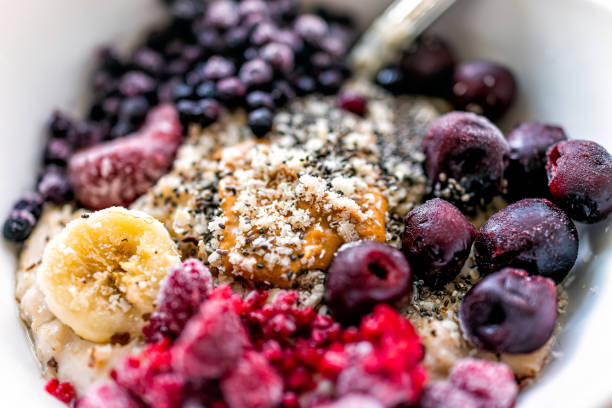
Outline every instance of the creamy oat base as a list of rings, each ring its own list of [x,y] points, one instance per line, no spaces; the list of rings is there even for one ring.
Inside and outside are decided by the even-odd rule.
[[[334,99],[312,97],[297,101],[276,116],[274,131],[269,142],[255,142],[245,126],[246,118],[241,112],[228,115],[220,122],[202,130],[194,128],[179,151],[172,170],[131,207],[150,214],[162,221],[177,243],[184,257],[197,256],[211,266],[217,284],[228,283],[241,294],[260,285],[298,290],[301,305],[319,307],[319,313],[325,313],[325,307],[320,307],[324,286],[324,268],[331,258],[318,243],[326,234],[335,237],[331,247],[362,238],[382,240],[399,247],[405,214],[421,201],[426,190],[421,164],[424,157],[419,147],[428,124],[439,115],[439,110],[426,98],[402,97],[393,99],[367,86],[358,84],[360,91],[370,94],[369,117],[362,119],[335,108]],[[21,253],[17,275],[16,297],[20,305],[21,316],[28,327],[45,376],[73,382],[80,393],[94,380],[105,377],[119,358],[142,344],[138,338],[127,344],[97,344],[80,338],[49,311],[36,281],[36,275],[45,245],[71,219],[80,215],[74,208],[46,207],[42,218]],[[460,332],[457,316],[461,298],[479,277],[471,258],[457,279],[433,294],[419,282],[415,283],[413,299],[406,299],[397,306],[411,321],[420,334],[426,350],[425,363],[432,379],[443,378],[454,362],[466,356],[476,356],[507,362],[520,379],[532,378],[541,370],[551,352],[554,338],[538,351],[524,355],[494,355],[473,349]],[[361,221],[373,217],[382,230],[360,231]],[[244,142],[258,145],[259,149],[236,150],[236,145]],[[259,207],[249,201],[258,190],[271,196],[257,196]],[[301,203],[318,206],[315,212],[306,211]],[[488,214],[481,214],[473,221],[478,226]],[[275,273],[289,268],[291,273]]]

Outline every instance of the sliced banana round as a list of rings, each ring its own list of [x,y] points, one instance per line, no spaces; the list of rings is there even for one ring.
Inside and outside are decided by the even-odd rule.
[[[162,280],[171,266],[180,262],[180,257],[176,246],[162,223],[146,213],[115,207],[111,207],[71,221],[62,232],[51,240],[45,248],[41,266],[38,273],[38,280],[49,308],[57,318],[70,327],[82,338],[96,342],[106,342],[116,333],[138,334],[145,323],[143,316],[154,311],[154,303]]]

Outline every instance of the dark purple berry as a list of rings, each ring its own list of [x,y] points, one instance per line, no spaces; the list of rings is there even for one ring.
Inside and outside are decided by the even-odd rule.
[[[244,97],[246,93],[247,89],[246,85],[237,77],[230,77],[222,80],[218,82],[217,87],[217,94],[222,101],[229,105],[235,105],[240,103]]]
[[[49,166],[43,173],[37,185],[37,189],[45,201],[49,201],[58,204],[62,204],[72,199],[72,189],[67,178],[65,171],[52,166]]]
[[[217,86],[215,82],[210,81],[206,81],[197,86],[195,93],[198,98],[203,99],[213,99],[217,97]]]
[[[559,142],[548,150],[546,167],[549,188],[553,201],[566,211],[571,217],[580,222],[593,223],[605,219],[612,210],[612,155],[603,147],[595,142],[576,140]]]
[[[282,106],[286,103],[296,98],[296,92],[288,82],[283,80],[274,81],[271,94],[273,99],[276,106]]]
[[[190,99],[194,96],[194,91],[193,87],[185,83],[179,82],[174,87],[172,99],[176,101],[184,99]]]
[[[297,92],[301,95],[306,95],[315,92],[317,88],[317,84],[314,78],[310,76],[306,75],[299,75],[293,82]]]
[[[520,125],[510,132],[506,138],[510,147],[510,161],[505,175],[508,182],[508,197],[513,200],[531,197],[549,197],[548,184],[545,166],[546,162],[546,152],[550,146],[568,138],[561,127],[539,122],[525,122]]]
[[[386,244],[375,241],[361,241],[356,243],[346,244],[336,253],[327,273],[327,280],[325,286],[325,300],[334,318],[348,324],[359,322],[360,318],[371,311],[376,304],[383,302],[391,302],[410,292],[412,278],[411,269],[401,251]]]
[[[235,72],[235,68],[233,63],[225,58],[218,56],[212,56],[206,63],[203,69],[205,79],[216,81],[232,76]]]
[[[342,109],[348,111],[352,113],[360,116],[364,116],[366,112],[367,108],[367,99],[362,95],[358,93],[351,91],[346,91],[338,95],[337,100],[337,105]]]
[[[151,75],[156,76],[160,75],[162,73],[165,62],[163,57],[157,52],[146,48],[144,48],[139,50],[133,55],[132,59],[132,63],[134,67],[138,70],[144,71]]]
[[[168,63],[165,67],[165,74],[168,76],[181,76],[187,73],[191,66],[188,62],[178,59],[177,59]]]
[[[483,61],[470,61],[458,64],[453,74],[452,95],[452,102],[457,109],[466,110],[486,116],[491,119],[496,119],[502,116],[508,109],[514,100],[516,92],[516,84],[513,74],[506,68],[493,62]]]
[[[18,210],[24,210],[30,213],[37,219],[41,216],[43,208],[43,199],[41,195],[37,193],[33,192],[29,192],[22,195],[18,201],[14,204],[13,209]]]
[[[386,67],[379,71],[376,76],[376,83],[383,88],[394,94],[398,94],[403,92],[405,83],[403,74],[401,70],[397,67]]]
[[[223,37],[215,30],[211,28],[208,28],[198,33],[197,38],[198,43],[207,51],[211,53],[218,53],[223,51],[225,44]]]
[[[238,4],[238,13],[240,18],[244,18],[252,14],[266,14],[268,11],[268,6],[265,1],[259,0],[244,0]]]
[[[187,322],[198,310],[200,305],[212,290],[212,276],[208,269],[200,260],[192,258],[186,260],[181,264],[171,268],[161,286],[157,301],[157,309],[153,313],[147,326],[143,327],[143,333],[147,342],[156,342],[165,337],[176,338],[182,331]]]
[[[119,53],[115,49],[108,47],[103,47],[97,50],[96,55],[100,68],[114,76],[118,76],[124,71],[125,67],[121,60]]]
[[[177,103],[176,108],[178,112],[180,121],[183,125],[183,127],[187,129],[189,123],[194,123],[198,122],[202,114],[202,106],[195,101],[191,100],[181,100]]]
[[[322,40],[321,45],[321,49],[335,58],[339,58],[346,54],[347,48],[347,44],[339,38],[334,36],[327,36]]]
[[[3,229],[3,234],[6,240],[16,242],[23,242],[29,237],[36,223],[36,219],[33,214],[25,210],[13,210],[9,215],[4,224]]]
[[[66,138],[74,126],[72,119],[66,115],[59,111],[55,111],[52,115],[51,119],[48,126],[49,132],[52,137],[57,138]]]
[[[263,85],[269,83],[273,77],[273,72],[271,66],[261,58],[257,58],[247,62],[240,68],[239,76],[242,82],[249,87],[254,87]]]
[[[235,27],[228,31],[224,36],[224,40],[228,48],[233,52],[238,52],[245,49],[248,43],[249,31],[246,27],[238,26],[240,27]]]
[[[176,0],[171,3],[170,11],[173,17],[177,20],[179,24],[183,25],[192,21],[201,15],[202,9],[202,3],[198,1],[190,0]]]
[[[122,95],[129,97],[147,94],[155,90],[157,84],[155,80],[143,72],[137,71],[130,71],[121,77],[119,85],[119,89]]]
[[[484,117],[466,112],[452,112],[438,118],[430,125],[423,143],[425,158],[424,166],[429,185],[434,195],[448,200],[459,207],[468,209],[482,202],[501,192],[503,175],[508,162],[509,146],[499,129]]]
[[[132,124],[137,126],[141,124],[145,118],[148,112],[151,107],[147,99],[143,96],[137,96],[135,97],[127,98],[122,101],[119,110],[119,119],[122,121],[126,121]]]
[[[460,321],[462,329],[467,338],[478,348],[497,353],[519,354],[532,352],[543,346],[549,339],[554,331],[557,315],[557,309],[555,285],[551,279],[539,276],[531,276],[521,269],[505,268],[486,277],[471,288],[464,298],[460,308]]]
[[[49,140],[45,149],[44,154],[44,164],[54,164],[60,166],[66,166],[68,160],[72,152],[72,148],[69,142],[65,139],[54,138]]]
[[[271,65],[273,69],[282,74],[288,74],[294,69],[294,51],[287,45],[277,42],[273,42],[266,45],[261,49],[260,56]]]
[[[309,63],[318,71],[328,69],[332,67],[335,61],[335,59],[327,52],[320,51],[313,54],[310,58]]]
[[[260,108],[267,108],[271,110],[275,110],[276,108],[273,98],[270,94],[262,91],[253,91],[247,95],[246,100],[246,105],[249,110],[254,110]]]
[[[278,27],[270,22],[263,22],[258,24],[251,35],[251,43],[256,46],[261,46],[269,42],[273,41],[278,31]]]
[[[454,279],[459,273],[468,256],[477,231],[467,218],[454,206],[448,202],[441,199],[432,199],[408,213],[405,219],[405,228],[402,243],[402,249],[413,270],[415,277],[423,280],[432,287],[440,287]]]
[[[327,23],[319,16],[312,14],[304,14],[297,18],[294,24],[294,31],[305,41],[316,46],[323,40],[327,33],[328,27]]]
[[[558,283],[562,281],[575,263],[578,250],[578,234],[575,226],[569,217],[560,209],[548,200],[542,199],[524,199],[507,207],[490,217],[488,221],[482,226],[476,238],[474,256],[480,272],[486,274],[496,271],[506,266],[523,269],[533,275],[538,275],[550,278]]]
[[[331,69],[322,72],[318,75],[317,80],[322,92],[325,94],[333,94],[337,92],[341,87],[344,80],[342,73],[339,70]]]
[[[248,61],[253,60],[259,57],[259,51],[258,49],[253,47],[249,47],[244,51],[243,56],[243,60]]]
[[[205,22],[211,26],[220,29],[225,29],[230,28],[238,24],[239,18],[238,11],[234,1],[226,0],[218,1],[211,2],[205,14]]]
[[[249,113],[248,118],[248,125],[251,130],[256,137],[262,137],[272,129],[273,124],[274,116],[273,112],[269,109],[265,108],[256,109]]]
[[[111,140],[124,137],[136,130],[134,126],[130,121],[126,120],[120,120],[113,126],[110,131],[109,136]]]
[[[204,99],[197,102],[202,111],[202,113],[198,121],[201,126],[207,126],[217,121],[221,114],[222,108],[219,102],[213,99]]]
[[[403,72],[406,83],[406,92],[422,93],[432,95],[448,95],[451,85],[455,60],[453,53],[450,48],[444,41],[437,37],[429,36],[423,36],[416,40],[403,54],[401,58],[400,65]]]

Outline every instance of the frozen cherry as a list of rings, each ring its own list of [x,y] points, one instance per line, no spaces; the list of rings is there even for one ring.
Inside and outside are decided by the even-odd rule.
[[[550,279],[539,276],[532,276],[523,270],[510,268],[505,268],[486,277],[473,286],[465,296],[460,308],[460,321],[462,329],[467,338],[478,348],[498,353],[530,353],[541,347],[548,341],[554,330],[557,314],[555,283]]]
[[[370,312],[376,304],[383,302],[391,302],[401,297],[410,291],[412,279],[411,268],[401,251],[386,244],[375,241],[361,241],[356,243],[346,244],[337,252],[327,272],[327,280],[325,286],[325,299],[333,316],[344,323],[350,324],[358,322],[361,317]]]
[[[351,91],[346,91],[339,94],[337,98],[337,104],[340,108],[360,116],[364,116],[366,112],[367,106],[367,102],[366,98],[362,95],[358,93]]]
[[[451,49],[444,41],[437,37],[431,36],[423,36],[416,40],[403,54],[400,61],[400,66],[403,72],[405,80],[405,91],[437,95],[447,95],[451,85],[452,78],[455,62],[455,58]]]
[[[490,217],[488,221],[482,226],[476,238],[474,256],[480,272],[486,274],[493,272],[507,266],[524,269],[530,274],[539,275],[553,279],[557,283],[561,282],[575,263],[578,250],[578,235],[575,225],[567,215],[558,207],[546,199],[524,199],[507,207]]]
[[[561,142],[551,147],[547,153],[547,163],[546,168],[550,191],[553,201],[566,211],[575,220],[588,223],[592,223],[605,219],[612,210],[612,155],[603,147],[595,142],[575,140]]]
[[[548,197],[547,179],[545,167],[546,161],[546,150],[555,143],[568,139],[562,127],[540,122],[525,122],[518,126],[507,135],[507,140],[510,147],[510,159],[506,174],[506,178],[508,182],[508,196],[514,200],[529,197]]]
[[[429,185],[434,195],[447,199],[457,206],[468,208],[484,201],[501,192],[503,175],[508,162],[509,146],[499,129],[484,117],[469,112],[451,112],[438,118],[430,125],[423,143],[425,158],[424,166]]]
[[[507,365],[493,361],[471,358],[464,358],[455,364],[450,372],[448,380],[438,381],[432,383],[426,388],[420,403],[421,408],[510,408],[514,407],[519,388],[512,371]]]
[[[516,84],[513,74],[506,68],[493,62],[476,60],[461,63],[456,67],[453,75],[452,94],[453,105],[458,109],[465,110],[484,115],[491,119],[496,119],[502,116],[511,105],[514,100],[516,92]]]
[[[476,234],[476,229],[460,211],[450,203],[441,199],[432,199],[408,213],[405,220],[405,229],[402,242],[402,249],[414,272],[415,278],[422,279],[428,284],[434,287],[438,287],[445,284],[455,278],[463,266],[468,256]]]
[[[163,282],[156,303],[156,309],[151,316],[148,325],[143,328],[143,333],[148,342],[157,342],[164,337],[176,338],[180,334],[188,320],[197,312],[200,305],[212,289],[212,276],[208,269],[199,259],[186,259],[182,264],[172,267]]]

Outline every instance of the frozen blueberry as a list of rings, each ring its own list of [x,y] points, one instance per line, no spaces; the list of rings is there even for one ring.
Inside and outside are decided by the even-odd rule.
[[[403,93],[404,89],[405,81],[403,72],[397,67],[391,66],[382,69],[377,73],[376,78],[376,83],[383,88],[395,94]]]
[[[568,139],[561,127],[540,122],[525,122],[518,126],[507,135],[507,140],[510,147],[510,161],[505,175],[508,182],[508,197],[513,200],[529,197],[549,197],[547,178],[545,167],[546,161],[546,150],[555,143]]]
[[[49,130],[51,136],[55,138],[66,138],[74,126],[73,121],[66,115],[59,111],[55,111],[52,115],[51,119],[48,126]]]
[[[509,146],[499,129],[484,117],[466,112],[452,112],[438,118],[430,125],[423,143],[425,158],[424,166],[429,185],[434,195],[448,200],[461,208],[469,209],[490,199],[501,191],[504,172],[508,162]]]
[[[367,108],[367,99],[362,95],[358,93],[351,91],[346,91],[339,94],[337,98],[337,104],[340,108],[360,116],[364,116],[366,112]]]
[[[30,211],[15,209],[10,213],[3,226],[3,234],[6,240],[17,242],[21,242],[27,239],[31,233],[36,223],[36,218]]]
[[[400,65],[404,75],[406,86],[406,91],[434,95],[449,95],[455,62],[455,58],[449,46],[444,41],[437,37],[433,36],[422,36],[413,43],[403,54],[401,58]]]
[[[274,24],[265,20],[264,22],[258,24],[253,31],[250,38],[251,42],[254,46],[261,46],[271,41],[273,41],[278,31],[278,27]]]
[[[212,56],[206,63],[203,68],[203,72],[206,79],[215,81],[232,76],[235,72],[235,68],[233,63],[225,58],[218,56]]]
[[[557,283],[561,282],[575,263],[578,250],[578,234],[575,226],[569,217],[558,207],[546,199],[524,199],[507,207],[490,217],[488,221],[481,227],[476,238],[474,255],[479,271],[485,275],[507,266],[523,269],[533,275],[539,275],[553,279]]]
[[[513,74],[506,68],[493,62],[476,60],[461,63],[455,68],[452,87],[452,99],[454,106],[458,109],[465,110],[484,115],[491,119],[496,119],[502,116],[508,109],[514,100],[516,92],[516,84]]]
[[[274,116],[272,111],[267,108],[258,108],[249,113],[248,118],[248,123],[249,127],[253,133],[257,137],[262,137],[272,129]]]
[[[45,149],[44,154],[44,161],[45,165],[52,164],[60,166],[65,166],[72,152],[72,148],[69,142],[65,139],[54,138],[49,140]]]
[[[59,204],[64,203],[72,198],[72,189],[64,171],[58,169],[50,166],[43,174],[37,186],[37,189],[45,201],[50,201]]]
[[[269,64],[261,58],[257,58],[247,62],[240,68],[239,77],[241,81],[249,87],[261,86],[270,82],[273,77],[273,71]]]
[[[335,319],[347,324],[353,324],[358,322],[362,316],[370,312],[377,303],[391,302],[410,292],[412,277],[411,268],[401,251],[386,244],[375,241],[361,241],[356,243],[346,244],[337,252],[327,272],[327,280],[325,286],[325,299],[330,310]]]
[[[603,147],[595,142],[576,140],[559,142],[548,150],[546,167],[549,188],[553,201],[566,211],[571,217],[580,222],[593,223],[605,219],[612,210],[612,155]]]
[[[18,210],[24,210],[29,212],[37,219],[41,216],[43,207],[43,199],[41,195],[37,193],[33,192],[29,192],[22,195],[16,203],[14,204],[13,209]]]
[[[202,112],[198,122],[202,126],[207,126],[217,121],[221,114],[222,108],[220,103],[213,99],[204,99],[197,102]]]
[[[186,129],[189,123],[196,123],[199,119],[202,114],[202,107],[196,101],[190,100],[182,100],[177,103],[176,107],[179,115],[180,121]]]
[[[157,52],[147,48],[142,48],[135,52],[132,58],[132,63],[137,70],[141,70],[151,75],[156,76],[162,73],[165,62],[163,57]]]
[[[281,106],[288,102],[292,100],[296,97],[296,93],[292,86],[288,82],[284,80],[280,80],[273,83],[272,88],[271,95],[273,99],[276,106]]]
[[[315,92],[317,88],[317,84],[314,78],[308,75],[299,75],[294,79],[293,83],[297,92],[301,95],[306,95]]]
[[[120,80],[119,86],[119,90],[123,96],[129,97],[148,94],[156,90],[157,84],[155,80],[143,72],[139,71],[130,71],[123,75]]]
[[[137,96],[135,97],[127,98],[122,101],[119,110],[119,119],[130,123],[136,126],[138,126],[142,123],[151,107],[147,99],[143,96]]]
[[[217,87],[217,94],[222,101],[231,106],[237,104],[243,100],[241,99],[245,96],[247,89],[246,85],[237,77],[230,77],[222,80],[218,82]]]
[[[203,99],[215,99],[217,96],[217,86],[215,82],[209,81],[205,81],[198,85],[195,91],[196,97]]]
[[[283,74],[287,74],[293,70],[294,66],[294,52],[288,45],[276,42],[273,42],[266,45],[261,49],[260,56],[271,65],[273,69]]]
[[[305,41],[313,45],[318,45],[324,38],[327,33],[328,27],[327,23],[319,16],[312,14],[304,14],[297,18],[294,24],[294,31]]]
[[[411,267],[416,278],[423,279],[428,285],[439,287],[454,279],[460,271],[468,256],[477,231],[466,217],[454,206],[448,202],[441,199],[432,199],[408,213],[405,219],[405,228],[402,243],[402,249]]]
[[[234,1],[226,0],[218,1],[211,2],[205,14],[205,22],[213,27],[221,29],[226,29],[238,24],[239,18],[237,8]]]
[[[224,35],[224,40],[227,46],[232,52],[234,54],[238,54],[248,46],[249,31],[247,27],[239,26],[231,29]]]
[[[498,353],[520,354],[533,352],[544,345],[553,333],[557,316],[557,309],[555,285],[551,279],[539,276],[531,276],[521,269],[505,268],[486,277],[476,284],[465,296],[460,308],[460,321],[462,329],[469,340],[478,348]]]
[[[322,72],[317,76],[317,81],[319,84],[321,91],[325,94],[333,94],[337,92],[341,87],[344,80],[343,74],[339,70],[335,69],[330,69]]]
[[[273,111],[276,107],[273,99],[270,94],[262,91],[253,91],[247,95],[246,100],[246,105],[249,110],[254,110],[260,108],[267,108]]]
[[[175,85],[172,98],[174,101],[178,101],[184,99],[189,99],[193,97],[194,91],[193,87],[185,83],[181,82],[180,82]]]

